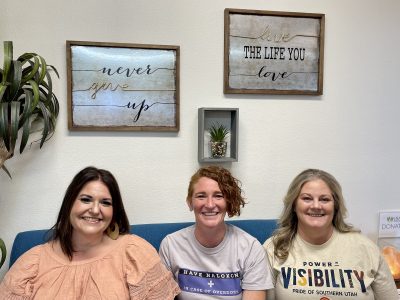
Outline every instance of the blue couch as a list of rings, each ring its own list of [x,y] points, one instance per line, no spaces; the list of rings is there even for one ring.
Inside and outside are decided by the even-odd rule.
[[[166,235],[193,224],[193,222],[182,222],[178,223],[165,223],[145,224],[131,225],[130,232],[139,236],[145,239],[150,243],[158,250],[162,240]],[[14,241],[11,252],[9,266],[11,267],[13,263],[17,260],[19,256],[31,248],[46,241],[46,237],[49,233],[48,230],[32,230],[18,233]],[[232,220],[227,222],[240,228],[247,232],[259,240],[261,244],[270,236],[277,226],[277,220],[271,219],[272,220],[262,219],[254,219],[252,220]]]

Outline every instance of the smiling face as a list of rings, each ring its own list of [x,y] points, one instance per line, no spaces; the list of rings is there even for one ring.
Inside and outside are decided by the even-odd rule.
[[[193,193],[191,199],[188,199],[188,204],[190,208],[194,211],[196,222],[196,226],[199,226],[203,228],[215,229],[216,228],[225,228],[224,222],[224,218],[226,213],[226,208],[227,204],[223,194],[220,189],[218,183],[214,180],[207,177],[201,177],[193,187]]]
[[[79,193],[73,204],[70,215],[70,221],[73,228],[73,239],[77,237],[87,239],[91,239],[102,236],[110,224],[113,216],[112,198],[108,188],[102,181],[96,180],[98,181],[91,181],[86,184]]]
[[[328,240],[333,231],[333,226],[332,222],[334,215],[334,199],[332,195],[332,192],[326,183],[320,179],[316,179],[306,182],[303,186],[298,197],[295,202],[295,210],[298,220],[298,231],[301,237],[307,241],[309,241],[311,237],[320,236],[324,237]]]

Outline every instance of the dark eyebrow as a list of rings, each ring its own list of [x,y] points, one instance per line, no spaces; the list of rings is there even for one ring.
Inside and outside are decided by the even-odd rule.
[[[92,196],[90,195],[84,194],[80,194],[79,197],[85,197],[92,198]]]

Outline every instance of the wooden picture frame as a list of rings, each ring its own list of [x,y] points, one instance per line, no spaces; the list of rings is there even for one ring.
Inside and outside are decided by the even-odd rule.
[[[323,68],[325,14],[250,10],[226,8],[224,14],[224,93],[229,94],[292,94],[323,95]]]
[[[95,42],[77,41],[66,41],[67,61],[68,99],[68,130],[125,131],[179,131],[179,70],[180,46]]]

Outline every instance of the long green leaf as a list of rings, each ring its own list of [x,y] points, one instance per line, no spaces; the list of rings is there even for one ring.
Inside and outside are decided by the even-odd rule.
[[[52,99],[53,92],[52,91],[52,81],[51,77],[49,73],[46,73],[47,84],[45,81],[42,85],[46,88],[47,88],[48,91],[46,95],[47,95],[48,100],[51,101]]]
[[[21,55],[20,55],[17,60],[21,62],[23,70],[23,78],[30,74],[34,66],[34,61],[31,59],[33,59],[35,55],[32,53],[25,53]],[[25,65],[27,64],[28,66]]]
[[[31,80],[35,75],[38,71],[40,66],[40,62],[37,56],[34,56],[33,59],[34,59],[34,63],[32,69],[28,74],[23,76],[22,80],[25,82]]]
[[[13,45],[11,41],[4,41],[4,60],[3,67],[4,65],[2,82],[5,83],[7,80],[9,71],[10,71],[12,61],[13,57]]]
[[[5,103],[0,103],[0,141],[3,140],[4,142],[4,138],[7,134],[8,120],[5,120],[3,116],[3,107],[7,107],[7,104]]]
[[[20,60],[22,62],[26,62],[32,59],[33,57],[37,56],[37,54],[32,52],[27,52],[19,56],[18,60]]]
[[[48,111],[47,110],[45,106],[42,102],[39,102],[38,105],[40,108],[43,119],[44,126],[42,132],[42,136],[40,144],[40,148],[41,148],[46,140],[47,137],[50,130],[49,117]]]
[[[40,76],[38,82],[41,84],[44,79],[47,72],[47,65],[45,60],[42,56],[38,55],[40,62],[40,70],[41,68]]]
[[[24,123],[23,126],[22,130],[22,134],[20,146],[20,152],[21,154],[24,150],[26,146],[27,142],[29,138],[30,133],[31,123],[30,118],[27,118]]]
[[[60,78],[59,74],[56,68],[52,65],[48,65],[48,67],[52,69],[56,74],[58,78]]]
[[[11,102],[10,127],[10,149],[13,154],[18,134],[19,115],[20,109],[20,103],[16,101],[12,101],[14,102]]]
[[[5,261],[7,252],[6,249],[6,247],[4,242],[0,237],[0,246],[1,254],[0,267],[1,268]]]
[[[0,136],[3,140],[4,143],[7,150],[8,151],[10,152],[9,133],[8,126],[9,128],[8,109],[9,103],[7,102],[3,102],[5,103],[0,103]]]
[[[57,98],[54,93],[53,95],[52,86],[52,81],[49,73],[46,73],[47,84],[44,80],[39,88],[42,94],[46,97],[47,101],[44,101],[46,105],[51,113],[51,115],[54,115],[57,119],[59,112],[59,103]]]
[[[24,94],[25,94],[20,101],[21,101],[23,106],[23,111],[20,120],[19,124],[19,128],[21,128],[24,123],[25,123],[28,118],[28,121],[31,114],[32,99],[33,99],[32,93],[30,90],[26,89],[24,89]]]
[[[46,76],[49,83],[49,86],[44,80],[42,83],[39,87],[41,96],[40,98],[47,108],[51,116],[57,118],[59,113],[59,102],[54,93],[53,95],[50,75],[47,72]]]
[[[6,167],[4,163],[3,164],[2,169],[3,169],[5,173],[9,176],[10,179],[12,179],[11,173],[9,171]],[[1,269],[1,264],[0,267]]]
[[[39,102],[40,98],[40,93],[38,85],[34,80],[29,80],[28,83],[31,87],[32,92],[33,94],[33,98],[32,105],[31,109],[34,110],[37,106]]]
[[[3,102],[4,102],[3,99],[3,97],[8,87],[8,85],[7,85],[2,82],[0,84],[0,103]]]
[[[22,79],[25,80],[25,79],[29,73],[30,74],[33,68],[34,64],[35,63],[30,60],[18,60],[21,62],[23,71],[22,75]],[[25,64],[28,64],[28,66],[25,66]],[[24,84],[26,81],[23,81]]]
[[[16,100],[16,97],[18,93],[18,91],[21,85],[22,73],[22,65],[20,61],[13,61],[13,69],[12,67],[13,78],[11,82],[10,89],[10,95],[9,93],[10,98],[9,100],[11,101]]]
[[[41,87],[43,87],[48,90],[47,91],[47,92],[42,89],[41,90],[41,91],[47,98],[49,102],[53,102],[54,106],[54,111],[57,118],[59,111],[59,104],[58,100],[56,96],[53,92],[52,79],[48,71],[46,74],[47,83],[46,81],[44,81],[41,83]],[[57,70],[52,66],[48,66],[50,67],[55,71],[58,77],[59,77]]]
[[[55,117],[57,118],[59,114],[59,102],[56,96],[53,93],[53,101],[55,109],[54,108],[55,113]]]
[[[21,62],[23,67],[24,72],[24,76],[27,76],[32,70],[34,66],[34,62],[31,60],[37,55],[34,53],[25,53],[21,55],[20,55],[17,60]],[[25,67],[25,64],[29,64],[29,66]]]

